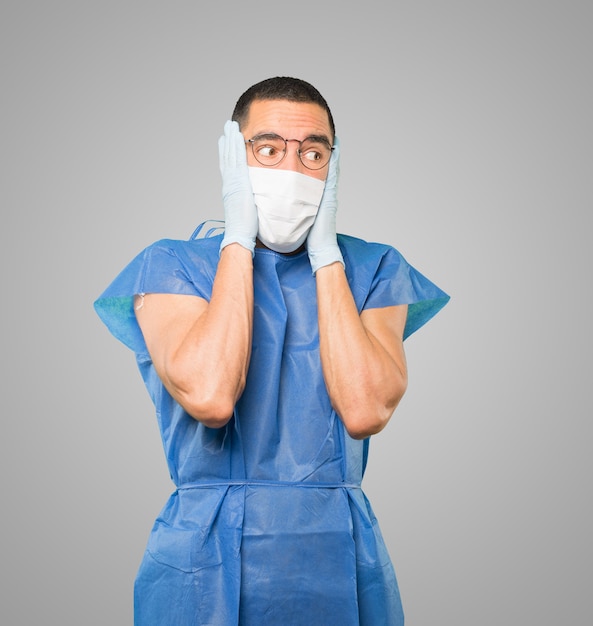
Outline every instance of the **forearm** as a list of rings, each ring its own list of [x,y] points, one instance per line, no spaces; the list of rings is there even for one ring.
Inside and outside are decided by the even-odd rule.
[[[244,138],[237,123],[228,121],[219,140],[219,161],[222,178],[222,191],[225,219],[224,236],[220,245],[220,255],[210,301],[198,297],[175,294],[148,294],[136,314],[155,368],[165,387],[189,414],[211,427],[222,427],[232,416],[235,405],[245,386],[251,352],[253,317],[253,254],[258,227],[257,212],[249,179]]]
[[[319,269],[316,274],[321,359],[324,377],[332,405],[342,420],[349,434],[355,438],[362,438],[376,433],[384,428],[406,389],[407,375],[402,347],[401,355],[396,347],[388,351],[364,324],[357,310],[343,267],[339,262]]]
[[[225,247],[221,253],[210,302],[189,328],[181,341],[170,344],[171,349],[163,358],[164,377],[172,394],[193,417],[211,426],[222,426],[232,415],[234,405],[244,389],[251,351],[253,312],[253,266],[251,253],[240,245],[234,244]]]

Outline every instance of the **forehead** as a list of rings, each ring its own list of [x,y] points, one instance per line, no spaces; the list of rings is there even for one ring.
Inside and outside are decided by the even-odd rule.
[[[325,109],[316,103],[304,102],[293,102],[285,100],[255,100],[251,104],[246,122],[241,130],[246,138],[259,134],[273,132],[286,138],[303,139],[310,135],[325,135],[331,140],[331,133],[328,115]]]

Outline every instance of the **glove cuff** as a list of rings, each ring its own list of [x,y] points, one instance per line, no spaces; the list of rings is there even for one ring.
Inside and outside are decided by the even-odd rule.
[[[228,235],[224,234],[223,238],[220,246],[219,253],[222,252],[223,248],[230,244],[237,243],[251,252],[253,258],[255,254],[254,250],[255,248],[255,240],[245,236],[228,234]]]
[[[322,267],[338,262],[342,264],[345,267],[343,256],[338,245],[336,244],[317,251],[308,250],[313,275]]]

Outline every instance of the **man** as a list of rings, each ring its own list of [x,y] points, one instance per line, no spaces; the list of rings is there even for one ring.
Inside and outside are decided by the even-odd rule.
[[[402,341],[444,306],[449,297],[408,264],[394,248],[336,234],[339,147],[329,106],[314,86],[295,78],[275,77],[254,85],[241,96],[219,142],[225,224],[224,235],[186,241],[162,240],[137,255],[94,305],[113,334],[133,349],[156,410],[170,471],[176,489],[155,522],[135,584],[135,622],[137,626],[230,625],[403,625],[403,615],[395,574],[372,510],[360,487],[368,451],[368,437],[384,429],[406,388],[407,372]]]

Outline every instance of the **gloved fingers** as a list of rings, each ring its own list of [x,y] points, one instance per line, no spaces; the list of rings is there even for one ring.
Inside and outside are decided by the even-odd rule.
[[[218,141],[219,163],[219,168],[221,173],[224,173],[226,156],[225,157],[226,147],[226,138],[223,134]]]
[[[339,140],[337,136],[334,137],[333,145],[332,158],[336,159],[334,160],[339,160],[340,144]]]
[[[330,158],[328,170],[328,174],[326,180],[326,189],[336,187],[339,175],[340,144],[338,138],[339,137],[334,137],[334,141],[332,153]]]
[[[335,136],[332,153],[330,158],[324,190],[317,215],[307,238],[307,249],[313,275],[322,267],[338,262],[344,265],[344,261],[337,241],[336,226],[337,198],[337,184],[339,173],[340,143]]]
[[[219,139],[218,145],[219,149],[219,165],[222,172],[227,168],[233,168],[245,166],[247,161],[246,156],[245,141],[237,122],[228,120],[225,124],[223,134]]]
[[[258,226],[257,213],[250,182],[247,162],[245,142],[237,122],[228,120],[225,124],[223,134],[219,139],[219,163],[222,176],[222,194],[225,219],[225,232],[221,245],[221,250],[230,243],[238,243],[253,253]]]

